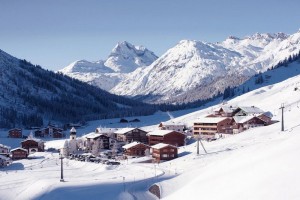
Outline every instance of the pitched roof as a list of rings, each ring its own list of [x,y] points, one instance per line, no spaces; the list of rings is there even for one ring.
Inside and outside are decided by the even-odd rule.
[[[2,144],[0,144],[0,147],[3,148],[10,149],[10,147]]]
[[[100,128],[96,128],[96,132],[99,133],[113,133],[119,129],[115,128],[106,128],[98,127]]]
[[[238,108],[230,106],[229,106],[223,106],[218,110],[223,109],[224,112],[227,113],[231,113]]]
[[[93,132],[89,134],[84,136],[85,137],[89,139],[95,139],[105,134],[100,133],[97,133]]]
[[[28,152],[27,149],[26,149],[19,147],[17,148],[11,149],[11,152],[16,150],[20,150]]]
[[[159,143],[150,147],[156,149],[161,149],[166,147],[169,146],[176,148],[178,147],[168,144],[163,143]]]
[[[128,149],[135,146],[139,144],[144,144],[142,145],[148,146],[148,145],[138,142],[135,141],[133,142],[125,145],[121,148]]]
[[[253,118],[255,117],[253,116],[234,116],[233,118],[236,123],[244,123],[252,119]]]
[[[38,142],[36,143],[44,142],[40,139],[34,138],[29,138],[28,136],[28,138],[21,142],[21,143],[32,140],[33,141]]]
[[[116,131],[113,133],[120,134],[124,134],[137,128],[123,128],[121,129]]]
[[[163,136],[168,134],[172,132],[177,132],[173,130],[154,130],[156,131],[149,132],[148,135]]]
[[[228,117],[204,117],[206,118],[201,118],[194,122],[197,123],[218,123],[226,119],[228,119]]]
[[[259,108],[254,106],[249,106],[251,107],[239,107],[239,108],[249,114],[261,114],[265,112]]]

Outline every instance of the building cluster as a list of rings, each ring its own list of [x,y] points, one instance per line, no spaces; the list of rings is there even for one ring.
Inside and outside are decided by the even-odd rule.
[[[47,127],[37,128],[39,127],[33,128],[32,127],[32,132],[35,137],[40,138],[65,138],[66,135],[65,134],[63,129],[55,126],[53,125],[48,125]],[[13,128],[8,131],[8,137],[11,138],[25,138],[28,136],[25,136],[20,128]]]
[[[159,130],[147,132],[139,128],[124,128],[120,129],[110,128],[98,128],[93,132],[87,134],[79,139],[76,139],[76,131],[73,127],[70,132],[70,139],[66,141],[63,149],[63,153],[66,157],[71,153],[77,153],[80,151],[93,154],[94,156],[98,156],[100,152],[105,150],[109,150],[113,153],[117,153],[121,148],[125,156],[143,156],[152,154],[153,157],[156,161],[173,159],[177,157],[177,147],[185,145],[185,136],[183,133],[173,130]]]
[[[9,149],[11,148],[1,144],[0,145],[0,164],[4,164],[3,163],[12,159],[12,160],[23,159],[27,158],[28,156],[29,155],[36,152],[43,152],[44,150],[44,141],[43,141],[40,139],[35,138],[31,135],[29,135],[27,139],[23,140],[20,145],[21,146],[13,149]]]
[[[273,123],[272,118],[272,114],[269,112],[265,112],[259,108],[254,106],[248,107],[242,107],[224,106],[209,115],[203,118],[201,118],[194,122],[193,128],[193,132],[194,136],[209,140],[217,138],[226,134],[236,134],[244,131],[250,128],[269,125]]]

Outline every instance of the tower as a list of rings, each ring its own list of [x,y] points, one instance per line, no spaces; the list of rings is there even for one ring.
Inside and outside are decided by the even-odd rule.
[[[70,131],[70,138],[71,140],[75,140],[76,138],[76,130],[73,126]]]

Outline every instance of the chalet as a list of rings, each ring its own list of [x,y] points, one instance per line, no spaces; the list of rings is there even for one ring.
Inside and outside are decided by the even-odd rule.
[[[199,136],[204,139],[211,139],[215,137],[216,133],[232,133],[232,125],[233,121],[232,118],[226,117],[208,117],[200,119],[196,122],[195,121],[193,128],[194,136]]]
[[[43,137],[60,138],[64,138],[65,136],[65,134],[63,134],[63,129],[53,126],[49,125],[48,127],[37,130],[34,131],[35,138],[36,137]]]
[[[257,117],[253,116],[234,116],[233,119],[234,120],[233,125],[233,132],[234,134],[239,133],[250,128],[262,126],[265,126],[266,124],[267,123],[263,120]]]
[[[159,143],[151,147],[152,151],[152,157],[154,158],[156,162],[160,162],[162,160],[171,160],[178,157],[178,151],[177,147],[169,144],[161,143]]]
[[[233,116],[251,116],[249,115],[255,116],[260,115],[264,113],[264,111],[259,108],[254,106],[249,106],[251,107],[238,107],[235,111],[235,115]]]
[[[22,141],[21,144],[22,148],[27,150],[29,154],[37,152],[43,152],[44,150],[44,142],[42,140],[35,138],[33,138],[29,136],[26,140]]]
[[[182,133],[184,133],[185,125],[176,123],[175,122],[165,123],[161,122],[158,127],[161,130],[171,130],[176,131]]]
[[[148,150],[150,153],[150,146],[147,145],[139,142],[132,142],[132,143],[124,145],[122,148],[124,149],[124,154],[130,156],[145,156],[145,152]]]
[[[0,155],[3,154],[9,154],[10,147],[6,146],[2,144],[0,144]]]
[[[273,115],[269,112],[266,112],[264,113],[256,116],[265,122],[267,126],[268,125],[269,125],[273,123],[272,120]]]
[[[109,143],[110,138],[104,134],[98,133],[93,132],[88,134],[83,137],[84,139],[84,146],[87,151],[92,150],[93,148],[93,146],[97,145],[97,148],[100,149],[108,149],[111,147],[109,146],[110,142]]]
[[[135,141],[147,144],[148,140],[147,136],[147,132],[137,128],[124,128],[114,132],[118,141],[129,142]]]
[[[100,128],[96,128],[95,133],[103,134],[107,136],[112,138],[116,138],[116,135],[114,133],[119,129],[115,128],[106,128],[98,127]]]
[[[230,117],[234,116],[236,109],[236,107],[230,106],[222,106],[222,107],[214,112],[215,113],[209,116],[211,117]]]
[[[170,130],[157,130],[148,133],[149,145],[154,145],[160,143],[164,143],[176,146],[183,146],[185,143],[185,135],[182,133],[176,131]]]
[[[12,129],[8,131],[8,137],[13,138],[22,138],[23,137],[22,133],[22,129],[15,128],[13,129]]]
[[[22,159],[24,159],[28,157],[28,150],[23,148],[19,148],[21,147],[13,149],[11,151],[11,156],[13,160]]]

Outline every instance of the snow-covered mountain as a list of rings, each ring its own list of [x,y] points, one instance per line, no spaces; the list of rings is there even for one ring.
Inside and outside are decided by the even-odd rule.
[[[216,43],[209,43],[197,41],[183,40],[179,42],[176,46],[170,49],[153,63],[142,70],[139,69],[129,75],[124,80],[110,91],[114,93],[129,96],[147,96],[147,101],[162,102],[189,102],[201,99],[205,99],[224,91],[225,87],[239,85],[258,72],[263,72],[275,65],[279,62],[300,51],[300,30],[292,35],[287,35],[282,33],[272,34],[256,34],[241,39],[231,36],[222,42]]]
[[[115,46],[106,60],[101,60],[94,62],[83,60],[76,61],[64,68],[58,71],[69,76],[99,87],[102,89],[109,91],[120,82],[123,80],[126,74],[131,72],[142,66],[147,66],[157,59],[157,56],[153,52],[142,46],[136,46],[124,41],[125,42],[120,42]]]

